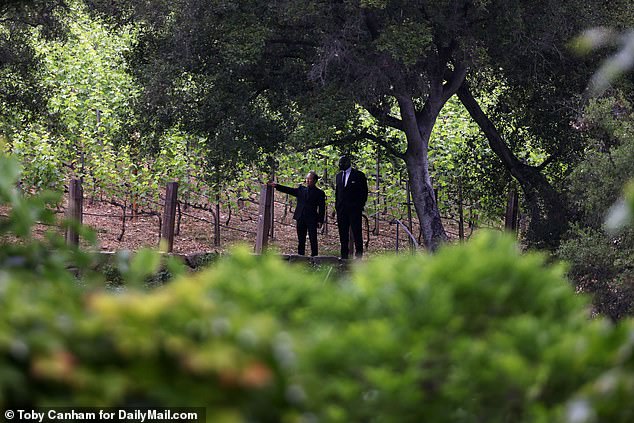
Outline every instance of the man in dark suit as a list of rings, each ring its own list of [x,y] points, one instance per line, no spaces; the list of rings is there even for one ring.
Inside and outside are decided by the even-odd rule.
[[[296,221],[297,234],[298,238],[298,255],[305,255],[306,236],[308,232],[311,249],[311,256],[318,256],[317,229],[321,227],[324,221],[325,213],[325,192],[316,187],[316,183],[319,178],[315,171],[310,171],[306,176],[306,186],[299,185],[297,189],[274,183],[269,181],[269,185],[280,191],[291,195],[297,197],[297,203],[293,217]]]
[[[349,254],[349,232],[352,231],[355,248],[355,257],[360,258],[363,254],[362,215],[368,196],[368,189],[366,175],[362,172],[352,168],[350,156],[342,156],[339,161],[339,168],[341,171],[336,176],[336,202],[335,204],[341,248],[341,259],[347,259]]]

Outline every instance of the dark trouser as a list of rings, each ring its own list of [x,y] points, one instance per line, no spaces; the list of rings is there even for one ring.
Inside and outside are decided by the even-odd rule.
[[[341,259],[347,259],[349,255],[349,232],[352,231],[355,248],[355,256],[359,258],[363,255],[362,219],[362,212],[353,212],[351,213],[343,211],[341,212],[337,212],[337,220],[341,249]]]
[[[317,231],[317,224],[314,222],[307,222],[301,219],[297,221],[298,250],[298,255],[305,255],[306,236],[308,232],[310,242],[311,250],[311,256],[318,256]]]

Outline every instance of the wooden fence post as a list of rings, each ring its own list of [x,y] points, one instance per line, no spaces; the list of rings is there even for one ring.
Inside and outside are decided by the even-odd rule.
[[[509,190],[506,210],[505,217],[505,229],[511,231],[516,231],[518,227],[517,222],[518,221],[519,197],[517,190],[512,189]]]
[[[270,220],[269,225],[270,225],[268,234],[270,239],[273,240],[275,239],[274,228],[275,208],[275,203],[272,199],[269,207],[270,211]]]
[[[221,237],[220,232],[220,197],[217,193],[215,209],[216,211],[216,218],[214,224],[214,245],[216,246],[220,246],[221,242],[220,237]]]
[[[175,220],[177,200],[178,182],[169,182],[166,187],[166,195],[162,229],[161,234],[161,239],[167,241],[167,252],[172,252],[173,248],[175,228]]]
[[[264,184],[261,189],[259,207],[257,227],[255,249],[255,254],[261,254],[268,244],[268,237],[270,229],[269,225],[271,224],[271,205],[273,201],[273,187],[266,184]]]
[[[66,213],[66,218],[73,221],[76,224],[81,224],[83,220],[83,190],[81,180],[74,178],[70,180],[69,189],[68,207]],[[79,235],[76,229],[71,225],[66,230],[66,241],[68,245],[77,246],[79,245]]]
[[[463,241],[465,237],[464,234],[464,221],[463,198],[463,191],[462,178],[460,177],[458,181],[458,203],[459,225],[459,241]]]
[[[130,221],[135,223],[138,219],[139,209],[139,203],[138,205],[139,199],[138,195],[136,192],[132,194],[131,201],[131,216]],[[136,176],[137,174],[138,176],[138,170],[136,166],[133,166],[132,170],[132,174]]]

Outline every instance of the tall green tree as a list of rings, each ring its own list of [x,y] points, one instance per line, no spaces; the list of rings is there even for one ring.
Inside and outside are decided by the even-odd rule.
[[[624,28],[634,24],[634,10],[629,2],[559,2],[545,1],[533,2],[521,1],[517,2],[495,2],[498,13],[482,24],[483,47],[486,51],[486,72],[471,73],[468,83],[459,88],[458,96],[484,133],[491,147],[503,165],[522,187],[530,219],[528,236],[530,244],[543,247],[555,247],[566,229],[570,210],[557,186],[583,156],[584,136],[571,125],[580,115],[588,96],[587,85],[598,66],[597,56],[578,57],[571,47],[571,42],[585,29],[602,25]],[[505,83],[496,107],[483,111],[477,99],[482,91],[487,92],[495,81]],[[542,160],[531,160],[520,153],[526,144],[541,152]]]
[[[144,29],[132,64],[146,89],[143,105],[155,128],[180,123],[209,137],[211,151],[222,151],[226,157],[248,157],[293,141],[313,146],[318,141],[341,144],[368,138],[381,143],[406,164],[415,207],[421,225],[424,245],[433,252],[447,237],[438,210],[429,169],[429,150],[433,128],[446,101],[461,89],[461,98],[482,128],[493,126],[473,112],[480,107],[464,82],[467,75],[472,84],[488,72],[496,78],[527,74],[512,58],[520,51],[526,56],[543,57],[546,69],[554,58],[545,54],[562,46],[567,40],[567,34],[604,21],[602,1],[583,8],[566,7],[564,12],[555,13],[560,4],[543,0],[536,8],[534,2],[499,0],[448,0],[434,1],[406,0],[312,1],[257,1],[190,0],[143,2],[90,0],[92,6],[121,18],[141,21]],[[539,168],[524,167],[503,138],[485,130],[492,148],[523,186],[529,201],[547,205],[558,196],[541,194],[552,189]],[[384,136],[386,129],[397,129],[408,140],[404,149]],[[363,125],[360,108],[375,118],[379,132]],[[560,27],[564,18],[566,31],[556,31],[550,40],[545,29]],[[531,96],[518,96],[517,104],[527,109]],[[550,218],[536,207],[536,224]],[[540,23],[539,42],[534,46],[535,22]],[[535,84],[535,93],[558,84]]]
[[[357,4],[330,2],[242,2],[232,3],[188,0],[162,4],[152,11],[137,3],[121,4],[130,8],[144,19],[149,29],[139,45],[136,68],[148,88],[148,104],[161,106],[156,114],[160,123],[174,123],[173,119],[184,118],[190,129],[206,131],[216,143],[212,148],[240,145],[242,154],[253,146],[273,148],[296,131],[308,128],[331,143],[342,142],[341,138],[357,140],[371,135],[359,123],[358,105],[362,106],[384,126],[395,127],[406,134],[408,145],[404,152],[393,151],[407,163],[413,195],[426,246],[433,250],[447,238],[440,219],[429,174],[428,143],[433,124],[441,108],[460,85],[466,72],[464,64],[453,59],[464,55],[456,42],[446,42],[433,34],[434,25],[450,33],[453,8],[450,4],[433,5],[430,13],[420,11],[411,17],[403,14],[400,6],[392,2],[381,4]],[[182,90],[185,75],[192,84],[188,90]],[[400,110],[400,118],[391,115],[393,109]]]

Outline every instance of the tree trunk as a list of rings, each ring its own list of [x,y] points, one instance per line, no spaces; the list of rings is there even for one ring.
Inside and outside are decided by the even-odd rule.
[[[406,156],[406,161],[412,194],[412,198],[421,227],[423,238],[423,244],[429,251],[433,252],[437,250],[440,245],[448,239],[441,220],[437,204],[434,198],[434,191],[429,179],[429,172],[426,158],[421,161],[421,155],[414,155]]]
[[[433,189],[429,172],[428,149],[430,134],[442,104],[436,104],[430,98],[421,113],[417,115],[411,97],[399,96],[398,101],[401,113],[401,117],[408,146],[403,158],[406,162],[412,198],[421,227],[424,245],[429,251],[434,252],[444,242],[448,239],[441,220]]]
[[[495,127],[482,110],[470,91],[467,85],[463,84],[457,91],[458,97],[471,116],[485,134],[491,148],[500,159],[505,167],[521,185],[530,214],[529,228],[526,237],[529,245],[540,248],[556,248],[563,234],[567,228],[566,208],[561,196],[550,184],[538,168],[524,164],[515,156],[505,143]]]
[[[463,64],[450,58],[454,46],[440,51],[434,72],[430,76],[428,91],[428,96],[422,109],[416,110],[411,93],[417,92],[418,88],[395,84],[393,97],[397,100],[400,112],[400,119],[390,116],[388,112],[375,107],[367,108],[368,112],[374,116],[382,124],[404,132],[407,140],[407,148],[404,154],[399,152],[387,145],[388,150],[404,160],[407,168],[412,198],[419,221],[424,245],[430,252],[435,252],[441,244],[447,241],[448,237],[443,226],[429,172],[428,150],[431,133],[439,113],[449,99],[463,83],[467,69]]]

